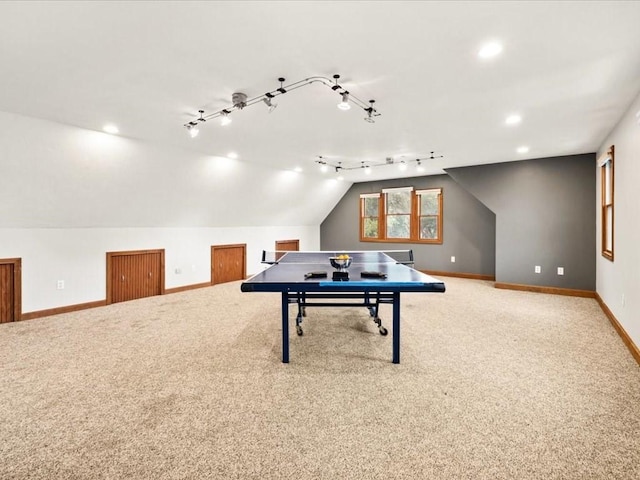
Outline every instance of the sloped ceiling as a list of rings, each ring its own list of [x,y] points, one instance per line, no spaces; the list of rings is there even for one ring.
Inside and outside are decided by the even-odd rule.
[[[347,182],[415,176],[415,158],[443,157],[423,162],[426,174],[440,174],[444,168],[593,152],[640,91],[640,2],[416,2],[412,1],[372,2],[216,2],[1,2],[0,7],[0,110],[98,131],[107,123],[116,123],[123,137],[217,157],[236,151],[242,163],[286,170],[301,167],[304,175],[321,177],[316,160],[320,156],[346,167],[384,163],[386,158],[409,161],[409,168],[401,172],[396,165],[376,167],[369,177],[360,168],[340,172]],[[222,128],[217,121],[206,122],[197,138],[191,140],[182,125],[196,118],[200,109],[208,113],[231,106],[231,94],[240,91],[253,98],[278,87],[277,77],[285,77],[287,83],[314,76],[330,77],[341,73],[340,84],[362,100],[374,99],[381,115],[373,124],[363,121],[364,112],[357,107],[345,112],[337,110],[338,94],[320,84],[310,85],[277,97],[278,107],[270,114],[261,103],[233,113],[233,124]],[[478,49],[490,39],[503,43],[503,53],[490,60],[478,59]],[[504,119],[513,112],[523,116],[520,125],[506,127]],[[526,154],[515,153],[517,146],[529,146]]]

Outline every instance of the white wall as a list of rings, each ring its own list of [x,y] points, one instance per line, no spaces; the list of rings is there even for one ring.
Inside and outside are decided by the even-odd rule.
[[[0,112],[0,228],[151,227],[228,227],[232,226],[319,225],[350,186],[348,182],[336,182],[320,176],[268,168],[268,158],[258,165],[218,156],[208,156],[186,150],[153,145],[135,140],[8,113]],[[282,149],[288,148],[283,140]]]
[[[597,207],[597,275],[596,288],[598,293],[636,345],[640,348],[640,117],[635,116],[640,110],[640,97],[639,95],[598,150],[598,157],[604,153],[611,145],[615,145],[614,177],[614,262],[610,261],[601,256],[601,244],[600,179],[598,176],[596,200]]]
[[[106,299],[106,252],[164,248],[166,268],[165,288],[171,288],[210,281],[210,246],[220,244],[247,243],[247,274],[255,273],[263,267],[259,263],[262,249],[273,251],[275,240],[300,239],[301,249],[319,250],[319,225],[351,185],[347,182],[336,182],[322,177],[279,170],[247,162],[147,144],[139,141],[0,111],[0,258],[22,258],[22,312],[29,312]],[[57,280],[65,280],[65,289],[56,290]]]
[[[245,227],[223,228],[118,228],[46,229],[0,229],[0,258],[22,257],[22,312],[29,312],[102,300],[106,299],[106,252],[165,248],[165,289],[209,282],[211,261],[210,254],[211,245],[247,243],[247,274],[257,273],[265,267],[260,262],[262,250],[274,250],[276,240],[300,239],[300,248],[306,250],[319,250],[319,226],[307,227]],[[64,280],[65,288],[61,290],[56,289],[58,280]]]

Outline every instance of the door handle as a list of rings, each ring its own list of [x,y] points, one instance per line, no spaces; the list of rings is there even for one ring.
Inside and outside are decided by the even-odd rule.
[[[121,277],[121,281],[124,282],[125,281],[125,277],[123,274]]]

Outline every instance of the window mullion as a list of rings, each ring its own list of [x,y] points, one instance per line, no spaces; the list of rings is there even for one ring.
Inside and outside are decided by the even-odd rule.
[[[386,240],[386,194],[382,194],[379,198],[379,206],[378,210],[379,218],[379,234],[378,239],[382,240]]]

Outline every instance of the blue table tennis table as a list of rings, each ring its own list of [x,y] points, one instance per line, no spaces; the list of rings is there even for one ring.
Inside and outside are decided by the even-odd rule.
[[[366,307],[382,335],[388,334],[378,315],[380,304],[392,304],[392,363],[400,363],[400,292],[445,292],[445,286],[443,282],[414,269],[412,251],[315,252],[277,252],[273,258],[267,258],[267,252],[263,252],[262,262],[270,265],[266,269],[243,282],[240,289],[244,292],[281,292],[282,324],[282,363],[289,363],[289,304],[297,304],[296,330],[298,335],[303,335],[301,324],[307,307]],[[333,280],[335,268],[330,264],[330,257],[336,257],[341,254],[348,254],[352,261],[348,270],[348,279]],[[398,260],[399,253],[409,254],[405,258]]]

